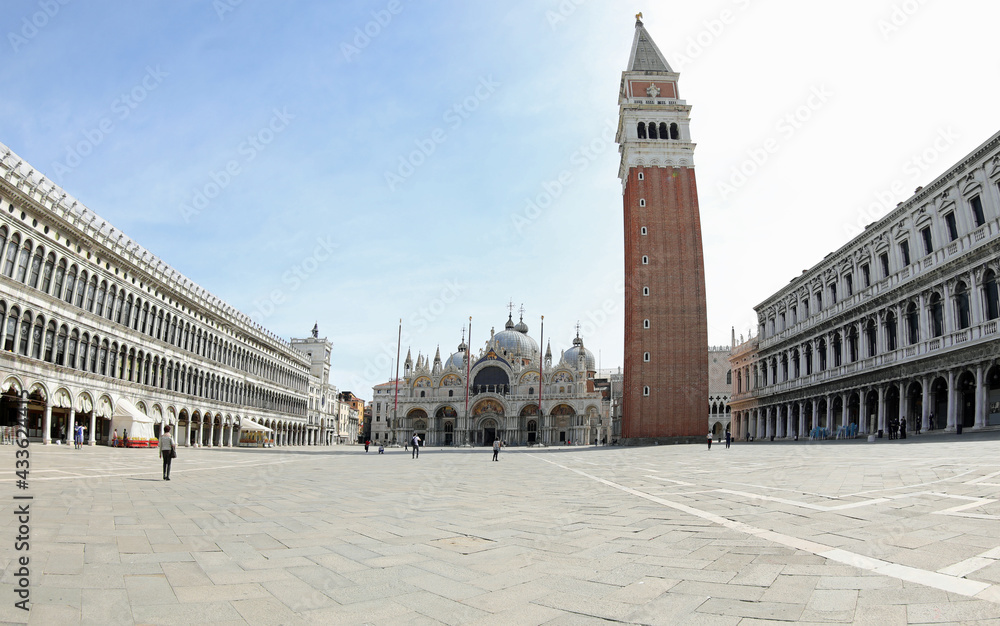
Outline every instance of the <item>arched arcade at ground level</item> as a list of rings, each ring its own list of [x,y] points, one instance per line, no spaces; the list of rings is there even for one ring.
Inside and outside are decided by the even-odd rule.
[[[120,401],[125,399],[110,391],[97,388],[78,388],[63,384],[54,386],[40,380],[26,380],[11,373],[3,377],[0,387],[0,428],[6,438],[17,424],[20,410],[25,412],[28,439],[47,444],[57,441],[72,441],[73,428],[79,423],[86,429],[85,442],[90,445],[109,445],[112,438],[112,417]],[[182,402],[172,402],[151,398],[126,398],[134,407],[153,421],[154,436],[158,438],[164,425],[170,424],[180,446],[233,447],[239,445],[241,426],[250,421],[272,430],[265,435],[275,445],[316,445],[321,442],[316,428],[291,419],[254,415],[222,408],[213,409],[210,405]]]
[[[426,445],[439,446],[471,445],[476,446],[490,446],[497,438],[510,445],[556,444],[574,442],[591,444],[598,433],[597,426],[601,408],[594,402],[584,404],[581,413],[568,402],[543,402],[543,406],[549,407],[547,414],[539,416],[537,401],[524,401],[515,405],[499,394],[483,394],[488,397],[476,398],[470,408],[468,420],[459,416],[459,411],[451,404],[419,406],[409,409],[402,421],[402,429],[407,438],[416,433]],[[459,433],[468,438],[463,441]]]
[[[737,406],[733,412],[734,435],[738,438],[792,438],[854,436],[902,428],[907,433],[941,430],[951,432],[1000,428],[1000,364],[994,360],[908,377],[839,389],[774,402],[764,399],[754,400],[754,406]]]

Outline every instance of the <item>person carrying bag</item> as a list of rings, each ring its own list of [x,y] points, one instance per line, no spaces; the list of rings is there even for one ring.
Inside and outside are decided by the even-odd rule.
[[[158,441],[159,456],[163,459],[163,480],[170,480],[169,476],[170,472],[172,459],[176,458],[176,444],[170,434],[171,429],[171,425],[165,425],[163,429],[163,433]]]

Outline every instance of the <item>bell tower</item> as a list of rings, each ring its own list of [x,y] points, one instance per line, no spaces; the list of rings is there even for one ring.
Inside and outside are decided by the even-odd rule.
[[[622,435],[626,443],[702,441],[708,426],[708,350],[704,263],[690,124],[690,107],[678,94],[679,74],[673,71],[643,25],[639,13],[628,65],[622,76],[619,99],[620,115],[616,138],[621,156],[619,175],[623,185],[625,248],[625,342]]]

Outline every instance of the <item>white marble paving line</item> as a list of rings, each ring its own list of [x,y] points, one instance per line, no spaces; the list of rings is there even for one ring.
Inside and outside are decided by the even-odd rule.
[[[750,493],[746,492],[724,489],[718,489],[717,492],[743,496],[752,499],[766,500],[809,509],[817,511],[826,512],[849,509],[878,504],[884,502],[889,501],[889,498],[880,498],[831,506],[827,506],[809,503],[799,502],[787,499]]]
[[[859,496],[888,491],[893,491],[903,489],[912,489],[925,486],[954,480],[975,471],[975,469],[970,469],[950,477],[912,485],[906,485],[895,487],[869,490],[845,495],[839,497],[850,497]]]
[[[831,560],[875,573],[969,597],[974,597],[1000,604],[1000,589],[991,584],[876,559],[841,549],[756,527],[686,505],[668,500],[567,467],[553,461],[538,457],[543,461],[573,472],[629,494],[678,510],[736,531],[760,537],[791,548],[808,552]]]
[[[694,486],[693,484],[681,481],[664,478],[650,475],[646,475],[645,477],[666,482],[670,482],[682,486]]]
[[[785,488],[731,481],[727,481],[726,484],[757,488],[762,490],[779,491],[784,491],[797,494],[818,497],[830,500],[839,500],[846,496],[841,496],[825,494],[814,492],[805,491],[798,489]]]
[[[42,477],[36,477],[32,479],[35,481],[46,481],[82,479],[103,478],[123,477],[162,474],[162,467],[158,465],[156,467],[148,468],[144,471],[128,472],[123,473],[83,474],[64,476]],[[246,468],[246,466],[241,464],[234,465],[220,465],[190,468],[172,468],[170,473],[175,474],[179,472],[183,473],[222,469],[237,468]],[[258,463],[254,467],[288,463],[293,461],[292,460],[279,460],[266,463]],[[0,479],[0,483],[12,482],[17,479],[12,478],[10,479]]]
[[[947,567],[938,570],[939,573],[949,574],[955,576],[964,577],[971,573],[993,564],[1000,560],[1000,547],[997,547]]]
[[[932,514],[957,516],[978,519],[1000,519],[998,515],[968,513],[964,512],[968,509],[982,507],[997,501],[996,499],[981,498],[977,497],[953,495],[938,493],[930,493],[930,495],[946,498],[951,498],[970,501],[969,503],[934,512]]]
[[[966,482],[965,484],[968,485],[996,486],[1000,486],[1000,483],[990,483],[985,481],[1000,475],[1000,471],[998,471]]]

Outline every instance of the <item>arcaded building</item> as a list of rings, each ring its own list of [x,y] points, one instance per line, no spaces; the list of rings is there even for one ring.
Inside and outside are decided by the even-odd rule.
[[[690,106],[679,97],[677,72],[673,72],[640,20],[637,20],[628,66],[622,75],[619,98],[620,116],[617,134],[621,157],[619,174],[623,187],[625,247],[625,337],[623,415],[621,433],[625,443],[702,440],[705,436],[704,403],[708,393],[707,317],[704,267],[699,209],[693,157],[695,147],[690,134]]]
[[[4,145],[0,146],[0,391],[0,426],[9,428],[16,423],[19,411],[27,410],[28,437],[46,443],[66,436],[77,422],[87,427],[89,444],[108,442],[111,416],[121,408],[134,409],[155,421],[156,436],[164,424],[172,424],[180,445],[237,446],[249,420],[272,430],[266,434],[276,445],[324,442],[327,393],[317,374],[329,374],[329,343],[317,337],[291,345],[175,270],[38,173]]]
[[[758,335],[734,347],[730,360],[733,372],[732,403],[734,429],[738,437],[857,436],[901,424],[907,432],[981,430],[1000,426],[1000,346],[997,277],[1000,270],[1000,142],[999,132],[881,219],[755,307],[759,322]]]

